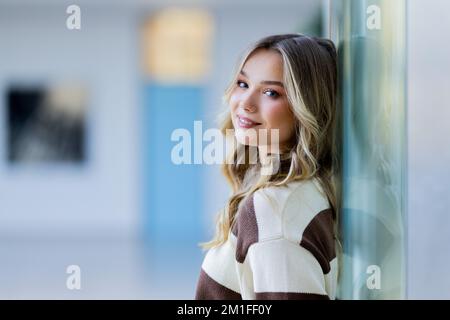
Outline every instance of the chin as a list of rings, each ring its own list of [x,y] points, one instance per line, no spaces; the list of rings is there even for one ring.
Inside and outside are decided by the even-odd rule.
[[[244,130],[240,128],[236,129],[235,130],[235,137],[238,143],[245,145],[252,146],[258,146],[257,139],[257,137],[249,137],[246,133],[247,130]]]

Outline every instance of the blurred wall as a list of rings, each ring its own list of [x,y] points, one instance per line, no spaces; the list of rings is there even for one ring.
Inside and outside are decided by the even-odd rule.
[[[31,2],[27,5],[0,5],[0,88],[2,96],[11,82],[28,85],[58,83],[72,81],[85,85],[88,91],[87,142],[87,162],[79,167],[46,165],[42,166],[21,166],[11,167],[4,161],[0,161],[0,234],[35,233],[55,236],[73,233],[79,236],[93,232],[100,234],[104,232],[118,235],[133,232],[139,220],[139,150],[137,88],[137,40],[134,11],[94,7],[82,8],[82,30],[72,32],[66,28],[66,5],[38,6]],[[1,138],[0,157],[6,160],[5,140],[5,99],[0,99]]]
[[[450,252],[449,248],[450,240],[450,145],[449,141],[450,133],[450,45],[448,33],[450,29],[450,2],[446,0],[408,0],[408,101],[408,141],[409,154],[408,177],[409,181],[408,226],[409,239],[408,258],[408,299],[450,299]]]

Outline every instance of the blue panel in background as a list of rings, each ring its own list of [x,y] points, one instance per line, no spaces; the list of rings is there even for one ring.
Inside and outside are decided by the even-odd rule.
[[[202,166],[197,164],[185,164],[177,165],[172,162],[171,151],[178,142],[171,141],[172,132],[176,129],[181,128],[187,129],[191,134],[191,154],[194,155],[194,121],[201,120],[203,101],[203,89],[198,87],[178,86],[165,86],[154,84],[150,84],[145,87],[144,116],[143,122],[144,144],[144,200],[145,228],[146,238],[153,243],[175,244],[184,241],[195,243],[203,241],[202,218],[203,214],[201,202],[203,197],[202,174]]]

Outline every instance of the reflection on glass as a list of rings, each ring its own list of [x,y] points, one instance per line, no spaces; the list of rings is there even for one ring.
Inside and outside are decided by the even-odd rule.
[[[406,145],[405,136],[405,0],[373,1],[351,0],[336,0],[331,2],[331,36],[339,49],[343,140],[342,153],[342,187],[341,233],[343,250],[340,284],[340,299],[403,299],[405,292],[405,238],[404,229],[406,188],[405,190]]]

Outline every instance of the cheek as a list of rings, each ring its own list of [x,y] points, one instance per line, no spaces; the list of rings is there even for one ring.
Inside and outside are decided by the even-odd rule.
[[[266,127],[269,129],[279,129],[279,136],[280,142],[288,141],[293,133],[294,123],[294,116],[290,110],[288,105],[284,104],[280,104],[278,105],[272,105],[271,108],[267,108],[265,111]]]
[[[265,108],[264,117],[267,123],[270,128],[277,128],[281,130],[285,128],[285,127],[289,127],[293,120],[293,116],[289,109],[288,105],[284,104],[271,105]]]
[[[236,111],[239,99],[239,96],[236,94],[232,94],[230,97],[229,102],[229,106],[232,112],[234,112]]]

